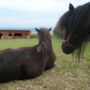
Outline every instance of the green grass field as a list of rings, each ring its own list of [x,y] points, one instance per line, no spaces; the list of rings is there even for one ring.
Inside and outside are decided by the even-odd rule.
[[[90,43],[88,43],[87,47],[86,45],[86,49],[84,53],[84,56],[82,56],[80,62],[76,62],[78,61],[73,57],[71,56],[73,55],[66,55],[62,52],[61,47],[61,43],[63,42],[59,39],[55,37],[53,37],[52,40],[53,47],[56,55],[57,56],[56,63],[55,61],[56,66],[52,69],[48,71],[45,71],[41,76],[31,80],[19,81],[13,81],[8,83],[2,84],[0,84],[0,90],[90,90]],[[16,39],[14,40],[0,40],[0,50],[2,50],[8,48],[12,48],[23,47],[36,45],[38,42],[38,40],[36,39]]]

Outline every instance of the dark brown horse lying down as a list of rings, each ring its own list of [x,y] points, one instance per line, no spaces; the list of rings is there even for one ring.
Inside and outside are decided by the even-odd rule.
[[[54,66],[55,59],[56,59],[55,55],[53,51],[51,40],[51,37],[49,31],[52,29],[48,29],[44,28],[38,29],[36,27],[37,33],[38,31],[39,40],[39,44],[35,46],[31,47],[25,47],[13,49],[8,49],[0,51],[0,82],[6,82],[14,80],[16,80],[29,79],[34,78],[42,74],[43,71],[51,68]]]

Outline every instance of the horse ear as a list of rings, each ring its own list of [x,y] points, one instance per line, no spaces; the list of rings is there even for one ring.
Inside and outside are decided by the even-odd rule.
[[[38,32],[39,32],[39,29],[37,28],[34,29]]]
[[[52,27],[51,28],[50,26],[49,31],[51,31]]]
[[[74,11],[75,10],[73,5],[70,3],[69,5],[69,9],[70,11]]]

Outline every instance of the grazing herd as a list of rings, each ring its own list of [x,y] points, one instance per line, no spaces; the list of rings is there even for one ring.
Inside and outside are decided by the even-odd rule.
[[[53,67],[54,67],[54,63],[56,59],[56,58],[55,54],[53,50],[51,38],[50,33],[51,28],[49,29],[45,28],[41,28],[39,29],[35,28],[38,33],[38,37],[39,41],[37,45],[30,47],[24,47],[13,49],[10,48],[10,49],[1,50],[0,53],[0,83],[7,82],[14,80],[21,80],[34,78],[42,74],[43,71],[50,69]],[[78,49],[78,57],[82,51],[83,47],[83,42],[85,42],[88,38],[90,35],[90,2],[83,5],[81,5],[76,8],[71,4],[69,6],[69,11],[66,12],[61,18],[57,24],[55,28],[56,29],[60,30],[59,31],[64,29],[65,30],[65,34],[62,45],[62,49],[64,53],[68,54],[72,53],[76,50]]]

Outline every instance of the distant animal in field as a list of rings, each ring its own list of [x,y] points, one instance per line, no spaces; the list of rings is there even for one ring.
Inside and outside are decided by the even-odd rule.
[[[83,5],[81,5],[75,8],[74,7],[71,3],[69,6],[69,11],[66,12],[60,19],[57,24],[55,28],[56,29],[59,31],[64,31],[65,29],[64,37],[62,45],[62,49],[65,54],[69,54],[75,52],[73,51],[77,51],[77,53],[76,53],[79,58],[82,52],[83,54],[85,43],[89,39],[90,33],[90,2],[89,2]]]
[[[53,50],[52,45],[50,33],[51,27],[50,29],[44,28],[37,29],[36,27],[36,30],[38,33],[39,42],[38,45],[30,47],[23,47],[14,49],[10,49],[2,50],[0,52],[0,81],[1,83],[6,82],[8,82],[14,80],[18,80],[29,79],[34,78],[42,74],[43,71],[50,69],[54,66],[54,64],[56,57]]]

